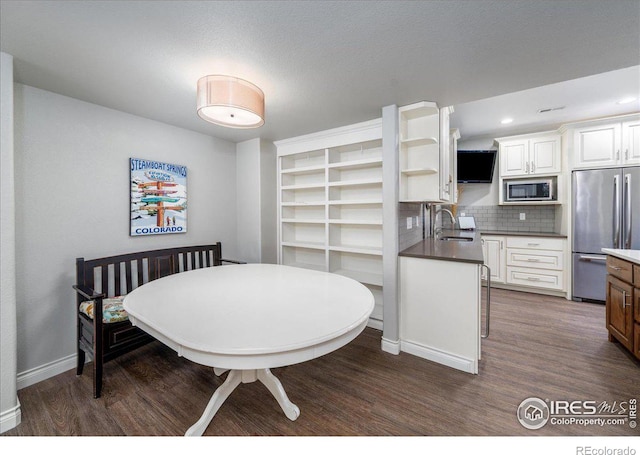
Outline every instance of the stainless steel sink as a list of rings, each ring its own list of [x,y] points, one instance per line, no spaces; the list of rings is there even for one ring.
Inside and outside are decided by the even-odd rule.
[[[472,237],[458,236],[444,236],[440,238],[440,240],[445,241],[458,241],[469,242],[474,240],[474,238]]]

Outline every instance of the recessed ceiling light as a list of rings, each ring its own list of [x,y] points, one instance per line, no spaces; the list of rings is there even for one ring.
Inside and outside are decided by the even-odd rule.
[[[501,119],[501,124],[508,124],[513,122],[513,119],[511,118],[506,118],[502,120]]]
[[[618,101],[617,104],[625,104],[630,103],[636,100],[638,98],[632,97],[627,97]]]

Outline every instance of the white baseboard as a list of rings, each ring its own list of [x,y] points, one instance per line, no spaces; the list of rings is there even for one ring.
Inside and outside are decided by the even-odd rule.
[[[68,356],[26,371],[17,374],[17,389],[19,390],[47,379],[72,369],[76,368],[77,354],[73,354]]]
[[[19,400],[17,400],[17,406],[7,410],[3,411],[0,415],[0,434],[10,430],[18,426],[21,422],[21,408]]]
[[[469,373],[476,374],[478,373],[477,361],[446,352],[433,348],[406,341],[400,341],[400,347],[401,351],[429,360]]]
[[[367,325],[367,327],[373,328],[382,331],[383,329],[383,321],[377,319],[369,318]]]
[[[389,340],[382,337],[381,348],[384,352],[390,353],[395,355],[399,355],[400,351],[400,344],[399,340],[394,340],[396,341]]]

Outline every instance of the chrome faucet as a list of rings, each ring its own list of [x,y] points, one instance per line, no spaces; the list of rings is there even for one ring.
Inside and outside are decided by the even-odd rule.
[[[439,213],[443,212],[447,213],[450,217],[452,225],[456,226],[455,225],[456,223],[455,218],[453,214],[450,210],[444,208],[440,208],[442,209],[437,210],[435,214],[436,218]]]
[[[456,224],[455,217],[451,211],[445,208],[441,208],[435,211],[435,205],[430,206],[431,214],[431,226],[430,226],[433,237],[437,238],[442,230],[442,225],[436,227],[438,213],[444,212],[448,214],[454,227]]]

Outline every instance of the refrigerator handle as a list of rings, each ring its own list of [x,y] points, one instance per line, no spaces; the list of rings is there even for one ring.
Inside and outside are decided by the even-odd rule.
[[[599,261],[606,262],[607,257],[603,255],[580,255],[579,258],[580,261],[590,262],[593,261]]]
[[[619,248],[620,232],[620,210],[619,185],[619,175],[614,175],[613,194],[613,245],[615,249]]]
[[[624,178],[625,202],[624,221],[625,225],[624,240],[624,244],[623,248],[630,249],[631,245],[631,238],[632,234],[631,225],[631,212],[632,208],[631,199],[631,174],[625,174]]]

